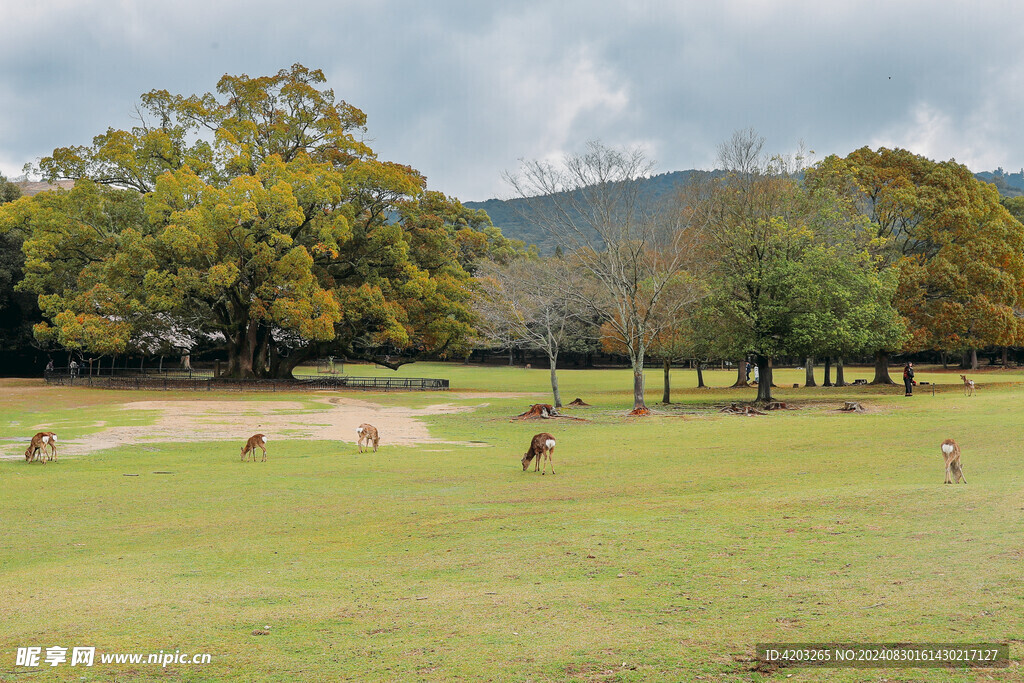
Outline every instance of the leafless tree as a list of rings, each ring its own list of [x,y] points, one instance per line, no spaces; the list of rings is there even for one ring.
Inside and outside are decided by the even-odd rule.
[[[487,339],[511,338],[514,343],[543,351],[549,359],[554,407],[562,407],[556,369],[559,354],[574,337],[584,334],[585,321],[579,316],[577,302],[580,289],[580,273],[564,259],[552,258],[548,259],[520,259],[505,265],[485,262],[477,272],[477,284],[481,294],[475,301],[480,323],[479,328]]]
[[[671,202],[656,204],[642,191],[641,182],[649,174],[653,166],[640,149],[614,149],[592,141],[583,154],[569,154],[557,165],[542,161],[524,161],[518,173],[506,175],[506,179],[524,201],[526,217],[540,226],[584,269],[596,286],[581,290],[582,304],[598,313],[625,348],[633,369],[634,414],[648,414],[644,398],[644,363],[650,341],[657,335],[660,326],[677,319],[676,313],[702,295],[693,275],[697,264],[696,246],[701,238],[693,216],[701,207],[696,186]]]

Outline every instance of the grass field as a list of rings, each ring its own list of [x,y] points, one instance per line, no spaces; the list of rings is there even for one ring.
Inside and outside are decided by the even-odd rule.
[[[155,415],[120,410],[120,404],[149,399],[194,401],[196,394],[48,388],[36,381],[0,381],[0,456],[0,489],[0,680],[145,681],[515,680],[524,681],[837,680],[1024,680],[1024,372],[980,372],[976,397],[964,398],[957,373],[923,368],[916,397],[904,399],[901,387],[779,388],[777,396],[802,408],[753,418],[717,414],[714,405],[753,398],[753,390],[695,389],[692,371],[674,370],[674,405],[661,407],[661,371],[647,375],[652,418],[627,418],[632,392],[629,370],[571,370],[560,373],[564,401],[580,396],[594,407],[571,412],[585,420],[509,421],[533,402],[550,402],[547,371],[418,363],[401,369],[403,376],[448,377],[451,393],[357,394],[385,406],[464,405],[475,410],[426,417],[432,436],[476,445],[389,446],[383,422],[380,453],[359,455],[351,442],[270,439],[268,463],[238,462],[239,443],[215,439],[126,446],[45,464],[23,462],[24,439],[47,424],[65,441],[86,440],[106,425],[145,425]],[[1011,668],[978,670],[789,668],[762,674],[751,661],[756,642],[1010,642]],[[98,653],[210,653],[209,665],[107,664],[15,667],[16,650],[29,646],[95,646]],[[520,459],[532,435],[542,430],[556,435],[555,476],[521,472]],[[948,436],[959,440],[968,486],[945,486],[939,443]],[[317,419],[308,395],[223,395],[219,399],[303,401],[295,421]],[[865,403],[865,415],[834,412],[845,399]],[[803,381],[802,371],[776,370],[780,387]],[[705,381],[726,386],[735,373],[713,370]],[[366,366],[345,368],[353,376],[388,372]],[[871,376],[867,368],[847,368],[847,380]]]

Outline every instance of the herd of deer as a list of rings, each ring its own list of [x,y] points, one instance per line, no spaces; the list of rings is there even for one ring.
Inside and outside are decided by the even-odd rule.
[[[535,435],[521,461],[523,471],[527,470],[532,460],[535,465],[534,470],[546,474],[547,466],[550,461],[553,476],[554,474],[553,453],[557,442],[552,434],[544,432]],[[37,461],[44,462],[57,460],[57,438],[54,432],[40,432],[33,436],[25,453],[25,458],[27,462]],[[941,450],[944,456],[946,473],[945,483],[967,483],[963,475],[960,448],[954,439],[946,439],[941,445]],[[374,426],[364,423],[357,428],[357,442],[360,454],[371,447],[377,452],[379,441],[379,432]],[[267,437],[263,434],[255,434],[247,440],[240,453],[241,460],[245,462],[249,454],[256,463],[256,449],[262,450],[262,462],[267,461]]]
[[[550,462],[553,476],[555,472],[552,458],[556,442],[555,438],[550,433],[541,433],[534,436],[528,450],[521,459],[523,471],[526,471],[531,461],[535,461],[535,471],[540,471],[542,459],[544,463],[542,475],[546,473],[548,463]],[[379,434],[377,429],[372,425],[363,422],[356,430],[358,448],[360,453],[364,452],[364,447],[368,450],[372,446],[373,452],[377,452],[379,444]],[[241,461],[245,462],[251,452],[252,462],[256,462],[255,450],[260,449],[262,453],[262,462],[267,461],[267,453],[266,449],[267,437],[262,433],[251,436],[242,448],[240,453]]]
[[[551,463],[552,474],[555,474],[553,456],[556,440],[551,434],[545,432],[535,435],[532,439],[529,448],[521,460],[523,471],[527,470],[532,460],[535,465],[534,470],[546,475],[547,465]],[[40,432],[33,436],[25,454],[26,461],[52,461],[57,459],[56,434],[52,432]],[[960,448],[954,439],[947,439],[940,445],[944,457],[946,473],[945,484],[966,483],[962,469]],[[379,443],[379,432],[373,425],[363,423],[356,429],[358,450],[361,454],[372,446],[373,452],[377,452]],[[242,461],[246,461],[248,456],[252,454],[252,461],[256,463],[256,449],[262,450],[262,462],[267,461],[267,436],[261,433],[251,436],[242,448],[240,454]],[[975,389],[975,382],[960,374],[964,384],[965,395],[973,396]]]

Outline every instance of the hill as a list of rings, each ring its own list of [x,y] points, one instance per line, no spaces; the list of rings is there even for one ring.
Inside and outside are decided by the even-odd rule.
[[[988,171],[976,173],[975,177],[982,181],[991,183],[995,185],[1003,197],[1013,197],[1024,196],[1024,169],[1017,173],[1006,173],[1002,168],[998,168],[994,171]]]
[[[526,200],[516,198],[507,200],[491,199],[481,202],[463,202],[466,207],[486,210],[494,225],[500,228],[506,237],[523,241],[540,247],[542,253],[548,254],[554,251],[555,244],[551,237],[526,217]],[[657,202],[668,197],[691,179],[721,173],[691,169],[655,175],[641,180],[641,190],[648,201]]]
[[[545,255],[552,253],[555,247],[554,240],[538,226],[525,217],[526,209],[525,200],[516,198],[507,200],[491,199],[480,202],[464,202],[465,206],[474,209],[483,209],[488,213],[494,225],[500,228],[506,237],[537,245]],[[669,195],[694,177],[720,174],[721,171],[703,171],[691,169],[682,171],[669,172],[641,180],[642,190],[650,201],[656,201]],[[995,184],[1002,196],[1007,197],[1024,196],[1024,168],[1018,173],[1006,173],[1001,167],[995,170],[976,173],[975,177],[979,180]]]

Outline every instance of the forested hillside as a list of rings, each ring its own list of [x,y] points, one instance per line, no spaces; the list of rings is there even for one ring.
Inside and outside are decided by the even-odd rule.
[[[506,238],[522,240],[527,244],[537,244],[543,253],[551,254],[556,246],[550,236],[545,234],[540,227],[530,222],[525,215],[526,209],[523,199],[490,199],[482,202],[464,202],[464,207],[485,210],[495,226],[499,227]],[[664,173],[641,181],[645,192],[654,200],[665,197],[685,183],[693,176],[719,175],[720,171],[709,172],[691,169],[682,171]],[[975,177],[983,181],[995,184],[1001,195],[1007,198],[1024,196],[1024,169],[1017,173],[1007,173],[1002,167],[995,170],[976,173]]]
[[[545,234],[541,228],[530,221],[526,215],[526,202],[521,199],[500,200],[492,199],[482,202],[464,202],[465,207],[475,209],[485,209],[493,224],[501,229],[503,235],[511,239],[516,239],[539,246],[543,254],[551,254],[556,247],[550,236]],[[644,193],[650,201],[655,202],[669,196],[692,178],[717,175],[722,172],[711,172],[692,169],[660,174],[640,181]]]

